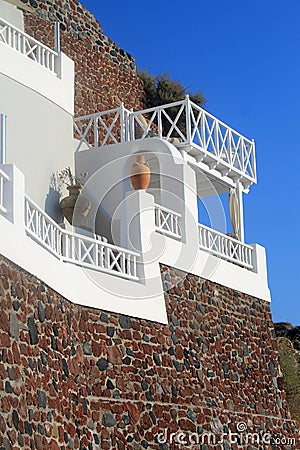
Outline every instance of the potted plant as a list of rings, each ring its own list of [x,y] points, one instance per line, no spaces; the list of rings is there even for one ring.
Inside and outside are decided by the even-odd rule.
[[[76,216],[80,217],[82,216],[86,218],[90,210],[90,203],[87,199],[83,197],[79,197],[82,189],[84,181],[88,173],[82,173],[77,176],[73,175],[70,166],[58,173],[58,178],[61,183],[65,184],[68,191],[69,195],[61,200],[59,205],[63,215],[71,225],[74,225],[73,220],[75,206],[76,204]]]

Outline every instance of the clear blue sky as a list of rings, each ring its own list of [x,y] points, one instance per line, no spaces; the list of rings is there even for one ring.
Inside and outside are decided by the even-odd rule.
[[[244,202],[245,214],[246,242],[263,244],[267,250],[269,281],[272,297],[271,307],[274,321],[288,321],[300,326],[300,206],[299,202],[300,162],[300,25],[300,0],[252,0],[248,2],[239,0],[193,1],[164,1],[138,2],[82,0],[82,4],[94,14],[101,24],[105,34],[134,56],[139,69],[146,69],[154,74],[168,72],[173,79],[177,79],[194,91],[201,89],[207,98],[206,109],[246,136],[256,141],[258,176],[258,185],[252,187]]]

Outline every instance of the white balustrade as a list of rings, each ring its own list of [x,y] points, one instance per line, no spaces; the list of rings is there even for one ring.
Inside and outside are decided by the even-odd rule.
[[[77,149],[99,147],[112,143],[123,142],[155,136],[168,140],[179,148],[181,148],[196,157],[196,161],[202,161],[213,168],[219,166],[220,170],[225,173],[232,171],[241,174],[252,183],[256,181],[255,146],[254,142],[246,138],[190,100],[188,95],[184,100],[157,107],[136,111],[129,111],[123,107],[87,116],[75,118],[74,125],[80,141]]]
[[[155,203],[155,223],[157,231],[175,238],[181,238],[181,232],[179,224],[179,220],[181,217],[181,215],[167,208],[161,206]]]
[[[87,268],[97,269],[104,272],[108,272],[123,277],[137,280],[137,261],[138,253],[132,252],[125,249],[104,242],[96,239],[83,236],[83,235],[64,232],[63,241],[63,257],[64,261],[71,262]]]
[[[121,107],[106,111],[75,118],[74,121],[75,134],[79,139],[79,143],[76,151],[100,147],[115,143],[128,141],[128,125],[127,125],[130,112],[121,105]]]
[[[27,232],[31,237],[61,260],[96,270],[109,273],[117,276],[129,279],[138,280],[137,271],[137,261],[138,253],[121,248],[102,241],[101,238],[93,238],[76,233],[72,233],[63,229],[55,222],[40,208],[31,200],[25,196],[25,227]]]
[[[46,69],[53,73],[56,73],[55,68],[55,64],[58,53],[49,48],[6,21],[0,17],[0,42],[1,42],[7,45],[23,55],[31,59]]]
[[[62,253],[62,248],[61,244],[62,240],[62,230],[55,221],[50,218],[43,210],[30,199],[26,195],[25,200],[25,225],[26,231],[33,239],[37,241],[44,247],[58,257],[61,257]]]
[[[251,269],[254,267],[253,260],[253,250],[252,246],[245,244],[241,242],[236,239],[214,230],[199,223],[199,248],[205,250],[221,258],[235,263],[241,266]]]
[[[5,213],[7,212],[7,208],[5,207],[4,200],[4,186],[7,181],[9,181],[9,178],[7,174],[1,169],[0,170],[0,212]]]

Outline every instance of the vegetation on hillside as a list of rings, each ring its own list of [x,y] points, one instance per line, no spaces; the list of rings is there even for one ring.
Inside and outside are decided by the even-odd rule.
[[[201,90],[200,90],[195,93],[188,92],[188,87],[185,87],[180,81],[171,79],[168,73],[160,74],[155,76],[145,71],[140,71],[138,75],[144,84],[145,96],[144,108],[151,108],[183,100],[188,93],[191,101],[202,107],[205,104],[206,100]],[[166,111],[172,122],[177,118],[176,126],[184,133],[186,128],[185,117],[185,111],[184,109],[178,118],[177,116],[181,106],[175,106],[167,109]],[[171,125],[170,121],[163,113],[162,118],[163,135],[167,135]],[[180,135],[173,130],[172,136],[180,137]]]
[[[278,338],[278,346],[280,358],[280,361],[283,373],[285,390],[287,395],[287,400],[292,418],[300,421],[300,354],[299,349],[300,339],[300,327],[294,327],[288,323],[276,323],[275,328],[276,334]]]
[[[145,101],[145,107],[150,108],[182,100],[188,94],[191,100],[199,106],[203,106],[205,104],[206,100],[202,91],[200,90],[195,93],[191,93],[188,91],[188,87],[184,87],[180,81],[171,79],[168,73],[160,74],[155,76],[145,71],[140,71],[138,75],[143,82],[146,96]]]

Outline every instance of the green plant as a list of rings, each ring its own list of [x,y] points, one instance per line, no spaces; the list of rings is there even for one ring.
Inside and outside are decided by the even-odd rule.
[[[188,87],[184,87],[180,81],[171,79],[168,73],[160,74],[155,76],[145,71],[140,71],[138,75],[144,84],[145,96],[145,100],[144,104],[145,108],[151,108],[183,100],[188,93],[191,101],[202,107],[206,101],[204,94],[200,91],[193,93],[188,92]],[[185,112],[183,111],[178,119],[176,123],[177,127],[185,134],[186,127],[185,118]],[[167,108],[166,111],[172,121],[174,121],[180,109],[180,105]],[[167,117],[163,114],[162,119],[163,132],[166,136],[170,130],[171,124]],[[174,131],[171,135],[180,137],[180,135]]]
[[[82,185],[85,180],[87,173],[82,173],[77,176],[73,175],[70,167],[68,167],[59,172],[58,174],[58,178],[60,182],[68,186],[81,185]]]
[[[155,76],[145,71],[140,71],[138,75],[144,83],[145,95],[146,95],[145,102],[145,107],[149,108],[183,100],[186,95],[189,94],[191,100],[199,106],[203,106],[205,104],[206,100],[201,90],[195,93],[188,92],[188,87],[184,87],[180,81],[171,79],[168,73],[160,74]]]

